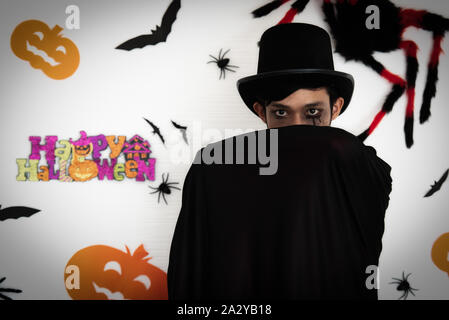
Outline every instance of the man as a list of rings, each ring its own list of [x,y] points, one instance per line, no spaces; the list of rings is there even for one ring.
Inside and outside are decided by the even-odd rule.
[[[374,148],[365,146],[358,138],[342,129],[330,127],[331,121],[344,112],[351,99],[354,85],[352,76],[334,70],[330,39],[325,30],[309,24],[292,23],[273,26],[265,31],[261,37],[257,75],[240,79],[237,84],[240,95],[248,108],[266,123],[268,129],[219,141],[200,150],[184,181],[182,206],[175,230],[171,247],[168,274],[169,299],[244,299],[261,298],[284,299],[377,299],[375,270],[381,253],[385,211],[388,206],[391,189],[390,166],[376,155]],[[257,162],[249,161],[255,153],[264,155],[269,144],[270,155],[276,154],[275,171],[263,175],[257,169],[264,164],[260,156]],[[240,147],[229,142],[246,141],[243,145],[247,164],[236,164]]]

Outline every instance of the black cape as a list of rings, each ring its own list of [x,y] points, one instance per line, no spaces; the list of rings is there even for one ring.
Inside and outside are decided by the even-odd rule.
[[[171,245],[168,270],[168,293],[170,299],[377,299],[377,290],[367,288],[365,283],[373,271],[367,273],[367,266],[377,266],[382,247],[385,212],[388,206],[392,183],[390,166],[377,156],[375,149],[362,143],[357,137],[342,129],[307,125],[296,125],[273,129],[268,129],[254,132],[259,146],[266,142],[266,155],[270,154],[270,130],[278,130],[278,166],[275,175],[260,175],[260,160],[255,164],[236,164],[237,138],[233,137],[207,146],[199,151],[194,162],[202,162],[191,166],[184,181],[181,210],[176,225]],[[225,146],[226,142],[234,142],[233,164],[204,164],[205,153],[220,158],[216,146]],[[248,137],[244,146],[247,153],[255,143]],[[268,139],[261,139],[261,133]],[[221,156],[225,162],[224,150]]]

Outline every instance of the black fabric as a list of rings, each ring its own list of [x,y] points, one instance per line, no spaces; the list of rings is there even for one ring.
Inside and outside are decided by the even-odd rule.
[[[259,164],[193,164],[187,174],[183,187],[182,206],[175,229],[170,252],[168,272],[169,299],[258,299],[262,298],[285,299],[377,299],[377,291],[366,289],[365,282],[368,276],[365,272],[368,265],[377,265],[381,251],[385,212],[388,206],[392,183],[390,175],[391,167],[377,156],[375,149],[364,145],[358,138],[342,129],[304,125],[296,125],[278,128],[278,169],[275,175],[259,175]],[[268,134],[270,129],[263,130]]]

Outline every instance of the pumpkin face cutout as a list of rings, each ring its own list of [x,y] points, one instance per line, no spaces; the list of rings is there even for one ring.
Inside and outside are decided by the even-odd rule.
[[[79,65],[80,58],[78,48],[70,39],[63,37],[59,33],[64,29],[57,25],[51,30],[46,23],[36,20],[28,20],[17,25],[12,34],[10,40],[11,48],[15,55],[21,59],[28,61],[33,68],[40,69],[49,77],[57,80],[66,78],[70,76],[75,72]]]
[[[82,156],[84,157],[88,156],[91,152],[92,149],[91,148],[92,144],[87,144],[89,145],[79,146],[74,146],[74,151],[78,156]]]
[[[94,161],[84,159],[91,153],[93,149],[93,145],[91,141],[87,136],[86,131],[81,131],[81,138],[76,141],[69,140],[72,146],[72,153],[73,157],[70,165],[68,169],[71,178],[76,181],[87,181],[92,179],[98,175],[98,167]]]
[[[127,246],[125,252],[108,246],[100,245],[94,245],[82,249],[74,254],[67,264],[67,266],[74,265],[79,268],[79,272],[80,282],[79,289],[66,289],[71,298],[75,300],[96,300],[119,299],[148,300],[168,300],[167,281],[167,276],[165,272],[157,267],[147,262],[150,258],[144,258],[149,254],[141,244],[132,255]],[[65,281],[69,275],[65,274]]]

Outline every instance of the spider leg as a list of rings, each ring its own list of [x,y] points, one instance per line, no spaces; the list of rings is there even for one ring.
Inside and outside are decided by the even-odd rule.
[[[325,16],[325,18],[331,30],[338,30],[338,25],[335,12],[335,4],[333,3],[329,0],[324,0],[322,6],[322,10]]]
[[[215,60],[210,62],[218,61],[219,60],[215,57],[209,54],[209,56],[213,58]]]
[[[167,183],[169,178],[169,173],[167,173],[167,177],[165,181],[163,182]]]
[[[9,297],[0,293],[0,298],[4,300],[11,300],[13,299]]]
[[[278,23],[279,24],[290,23],[294,20],[295,15],[303,11],[306,5],[308,4],[309,0],[297,0],[292,4],[290,8],[284,16]]]
[[[392,278],[395,280],[399,280],[397,281],[391,282],[388,284],[399,284],[400,282],[400,280]]]
[[[418,47],[415,42],[408,40],[402,40],[400,43],[400,48],[404,50],[406,55],[406,73],[407,89],[406,93],[407,97],[407,103],[405,120],[404,129],[406,140],[406,144],[409,149],[413,144],[413,134],[414,112],[415,86],[417,75],[418,70],[419,66],[418,67],[417,53]]]
[[[160,200],[160,196],[162,193],[162,191],[160,191],[158,197],[158,204]]]
[[[218,58],[220,61],[223,57],[221,54],[222,51],[222,47],[219,52]]]
[[[220,75],[219,79],[221,79],[222,77],[223,74],[223,79],[224,77],[225,78],[223,69],[220,69]]]
[[[438,80],[438,66],[440,54],[442,53],[441,44],[445,32],[449,30],[449,19],[437,14],[430,13],[425,10],[405,9],[400,10],[400,21],[403,28],[402,33],[407,27],[411,26],[432,32],[433,36],[433,45],[428,65],[428,70],[425,89],[424,88],[423,99],[420,112],[420,123],[423,123],[429,119],[430,115],[430,107],[431,99],[436,95],[436,84]]]
[[[382,109],[378,112],[368,129],[361,133],[358,137],[363,141],[373,132],[380,122],[385,115],[391,111],[393,107],[397,100],[401,97],[405,90],[406,85],[406,81],[400,77],[394,74],[389,71],[379,62],[372,56],[370,56],[363,59],[362,62],[366,65],[370,67],[378,73],[384,78],[393,84],[392,89],[386,98],[385,102],[383,104]]]
[[[226,67],[223,69],[233,72],[235,72],[235,70],[229,69]]]
[[[152,194],[159,192],[159,190],[157,190],[155,191],[149,193]]]
[[[232,67],[239,68],[239,66],[232,65],[228,65],[225,67]]]
[[[180,184],[177,182],[171,182],[166,184],[168,185],[168,186],[176,184]]]
[[[20,293],[23,291],[19,289],[4,288],[0,288],[0,292],[9,292],[16,293]]]
[[[443,51],[441,47],[441,43],[443,38],[443,35],[434,32],[433,37],[433,46],[430,58],[428,65],[428,70],[425,88],[423,94],[423,99],[420,111],[420,122],[421,124],[428,120],[430,116],[431,99],[436,96],[436,84],[438,80],[438,71],[439,57]]]
[[[405,290],[404,295],[405,295],[404,300],[406,300],[408,296],[408,292],[409,294],[408,290]]]
[[[230,49],[229,49],[223,53],[222,58],[224,58],[226,54],[226,53],[230,51]]]
[[[158,188],[155,188],[151,186],[148,187],[154,190],[158,190]]]
[[[171,186],[170,188],[173,189],[182,190],[180,188]]]
[[[0,279],[0,283],[1,283],[7,278],[5,277],[4,277]]]
[[[256,10],[252,11],[253,17],[256,18],[268,15],[270,13],[279,7],[283,4],[289,1],[290,0],[275,0],[266,4],[261,7],[257,8]]]
[[[287,12],[284,16],[278,23],[279,24],[291,23],[293,21],[294,17],[298,12],[298,10],[292,6]]]
[[[162,196],[166,204],[168,205],[167,201],[166,200],[165,196],[162,192]]]

